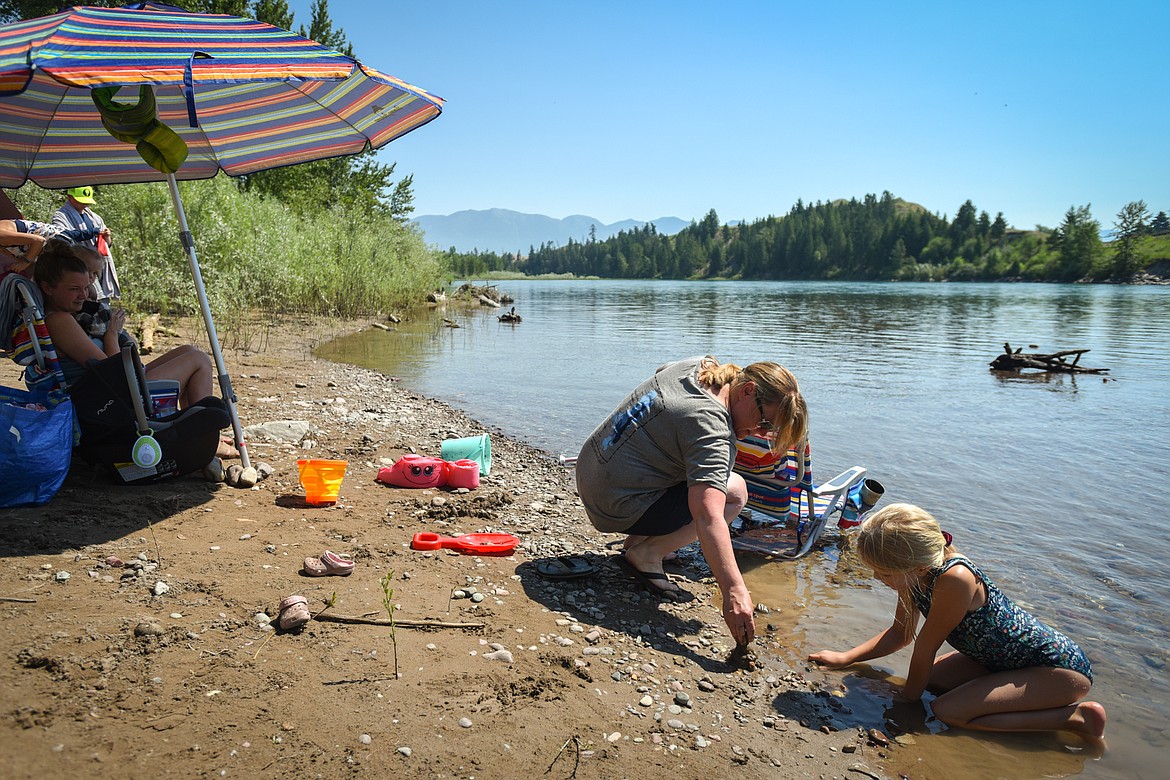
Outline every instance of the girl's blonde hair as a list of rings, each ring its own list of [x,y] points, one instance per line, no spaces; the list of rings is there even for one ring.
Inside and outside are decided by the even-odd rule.
[[[940,566],[945,558],[947,543],[939,524],[928,512],[912,504],[898,503],[887,506],[868,517],[861,525],[855,544],[862,561],[873,568],[889,572],[908,572],[923,568]]]
[[[912,573],[921,569],[941,566],[945,559],[956,552],[936,520],[927,512],[914,504],[898,503],[887,506],[871,515],[862,523],[855,541],[855,546],[862,561],[873,569],[894,573]],[[903,639],[907,642],[914,640],[919,611],[910,592],[899,590],[898,597],[906,611],[907,621],[902,627]]]
[[[775,404],[779,407],[776,419],[772,421],[773,429],[771,448],[773,452],[782,452],[794,448],[806,439],[808,434],[808,409],[795,377],[790,371],[777,363],[766,361],[753,363],[745,368],[730,363],[722,364],[712,357],[707,356],[700,365],[698,379],[718,392],[723,386],[730,385],[732,390],[750,381],[755,384],[756,399],[761,406]]]

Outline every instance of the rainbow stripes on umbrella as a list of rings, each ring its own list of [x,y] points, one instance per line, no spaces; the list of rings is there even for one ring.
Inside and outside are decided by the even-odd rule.
[[[96,86],[153,84],[161,120],[185,140],[191,153],[175,176],[179,179],[210,178],[220,170],[235,175],[378,148],[439,116],[442,99],[285,30],[242,17],[186,13],[145,5],[145,9],[77,7],[53,16],[0,26],[0,187],[18,187],[29,179],[46,188],[163,180],[165,176],[146,165],[133,146],[117,141],[104,130],[88,91]],[[188,96],[193,98],[199,128],[191,128],[188,116]],[[123,90],[118,98],[133,102],[138,90]]]

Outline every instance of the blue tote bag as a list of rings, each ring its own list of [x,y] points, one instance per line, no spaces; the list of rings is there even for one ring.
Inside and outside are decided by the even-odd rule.
[[[0,387],[0,474],[0,507],[43,504],[49,501],[61,487],[68,473],[74,441],[73,406],[67,396],[51,397],[44,393],[32,393],[19,389]],[[43,408],[28,408],[37,403]]]

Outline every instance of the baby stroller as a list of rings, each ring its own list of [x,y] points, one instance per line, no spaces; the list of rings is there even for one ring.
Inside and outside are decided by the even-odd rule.
[[[156,418],[149,417],[153,406],[144,369],[133,344],[126,344],[119,354],[91,364],[82,378],[69,388],[82,438],[74,452],[85,461],[107,472],[120,484],[147,484],[196,471],[208,465],[215,456],[220,440],[219,431],[231,424],[230,415],[221,399],[210,396],[181,411]],[[144,446],[154,457],[140,457]]]

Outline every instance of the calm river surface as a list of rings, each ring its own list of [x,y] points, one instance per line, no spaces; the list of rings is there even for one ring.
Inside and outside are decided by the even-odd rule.
[[[1067,751],[1055,736],[970,737],[918,719],[916,749],[924,755],[917,777],[1165,777],[1164,753],[1170,741],[1170,535],[1166,531],[1170,464],[1170,287],[1084,285],[570,281],[513,281],[497,285],[513,296],[522,324],[500,324],[495,311],[448,309],[390,334],[376,330],[332,342],[321,355],[383,371],[423,394],[446,400],[482,422],[553,453],[575,454],[586,434],[662,362],[700,353],[741,364],[771,358],[793,369],[810,404],[815,476],[819,482],[852,465],[863,465],[888,488],[884,502],[909,501],[926,507],[1006,592],[1085,646],[1097,677],[1092,696],[1108,707],[1110,752],[1098,761]],[[790,661],[818,649],[847,647],[889,624],[894,595],[832,546],[802,562],[744,566],[756,600],[783,608]],[[1038,352],[1088,348],[1083,365],[1111,369],[1107,375],[1004,377],[987,369],[1005,342]],[[848,701],[859,717],[879,726],[890,699],[883,683],[847,671]],[[905,675],[906,652],[874,663],[878,671]],[[914,714],[890,716],[913,727]],[[459,321],[461,328],[443,327],[442,316]]]

